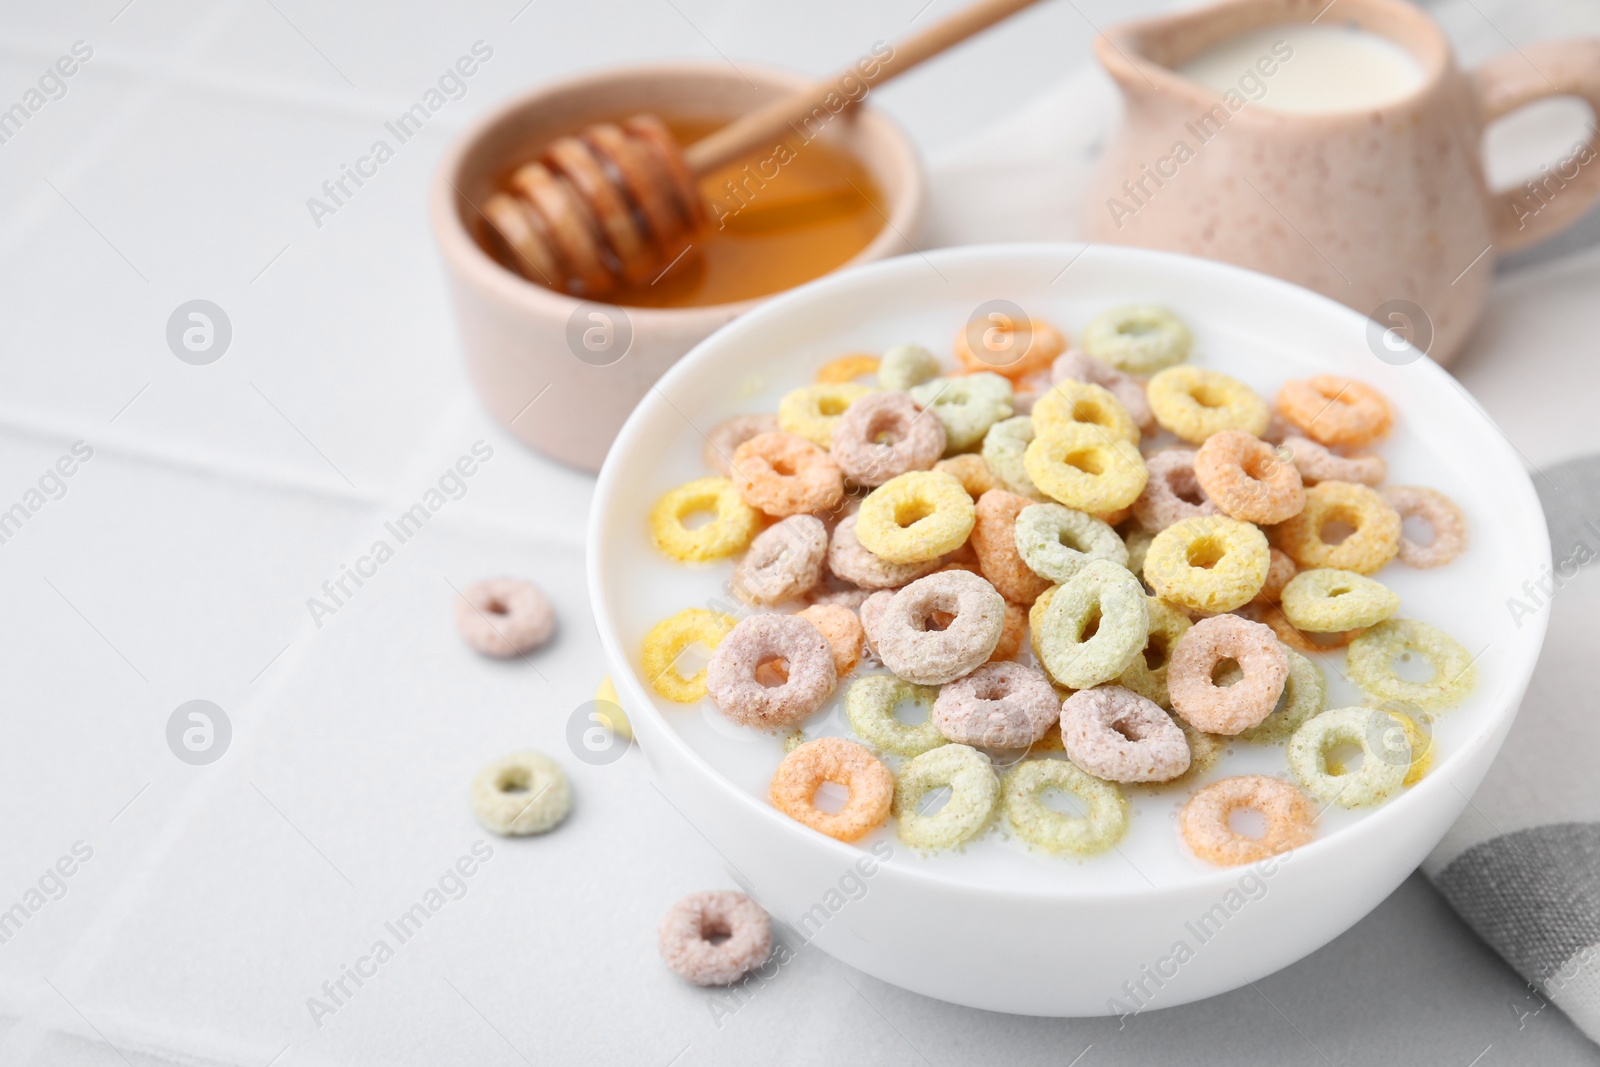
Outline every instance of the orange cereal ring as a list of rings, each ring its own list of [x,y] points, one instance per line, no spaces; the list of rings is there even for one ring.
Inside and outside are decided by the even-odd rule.
[[[990,663],[1013,660],[1021,649],[1022,641],[1026,631],[1027,613],[1024,608],[1013,602],[1006,601],[1003,627],[1000,639],[989,659]]]
[[[1001,487],[994,473],[981,455],[974,453],[968,453],[941,460],[934,465],[933,470],[950,474],[957,479],[975,502],[988,490]]]
[[[1159,372],[1147,384],[1147,398],[1159,424],[1190,443],[1201,444],[1214,433],[1232,429],[1258,436],[1268,428],[1271,412],[1266,403],[1242,382],[1222,373],[1191,365],[1178,365]]]
[[[1333,375],[1317,375],[1308,379],[1289,381],[1281,388],[1277,398],[1278,410],[1286,420],[1318,443],[1329,446],[1363,446],[1384,437],[1392,427],[1393,415],[1388,402],[1378,391],[1363,383]]]
[[[1237,430],[1226,430],[1210,436],[1195,454],[1194,471],[1201,488],[1221,512],[1235,519],[1260,524],[1272,524],[1284,521],[1299,512],[1305,504],[1305,493],[1300,474],[1292,462],[1287,462],[1268,444],[1257,437]]]
[[[826,451],[809,441],[781,431],[758,434],[738,446],[732,457],[733,479],[744,501],[765,513],[779,518],[834,509],[842,503],[844,495],[843,474]]]
[[[858,666],[864,643],[864,631],[856,612],[845,606],[834,604],[814,604],[796,614],[812,623],[828,642],[833,658],[837,677],[842,679]]]
[[[1399,514],[1376,490],[1360,484],[1328,481],[1306,489],[1304,508],[1300,513],[1272,528],[1272,541],[1303,568],[1328,568],[1353,571],[1364,575],[1373,573],[1394,558],[1399,550],[1403,522]],[[1352,527],[1354,531],[1336,544],[1324,540],[1325,529],[1336,524]]]
[[[1052,583],[1027,567],[1016,547],[1015,536],[1016,519],[1022,510],[1037,502],[1028,498],[999,489],[991,489],[979,498],[970,543],[977,555],[980,572],[1007,601],[1025,606],[1032,604]]]
[[[851,354],[831,360],[818,369],[814,381],[820,384],[834,384],[852,382],[857,379],[876,374],[879,367],[879,358],[864,354]]]
[[[1303,792],[1283,780],[1256,774],[1223,779],[1196,792],[1181,810],[1179,818],[1182,835],[1187,845],[1200,859],[1221,866],[1234,866],[1251,863],[1307,844],[1315,837],[1315,808]],[[1267,829],[1260,837],[1250,837],[1231,829],[1230,816],[1239,809],[1256,810],[1263,818]]]
[[[1048,369],[1056,358],[1066,350],[1066,341],[1062,334],[1047,323],[1030,319],[1019,323],[994,311],[988,317],[971,319],[957,336],[954,348],[963,369],[972,372],[995,372],[1013,380]]]
[[[1255,600],[1275,605],[1281,598],[1282,590],[1298,572],[1298,568],[1293,559],[1280,549],[1274,547],[1269,549],[1269,565],[1266,578]]]
[[[798,746],[782,759],[769,787],[770,800],[780,811],[806,826],[843,842],[855,841],[883,823],[890,813],[894,792],[894,777],[890,769],[861,744],[836,737],[822,737]],[[814,803],[815,792],[824,781],[843,786],[850,792],[843,809],[833,813],[822,812]]]
[[[1050,498],[1070,508],[1097,514],[1113,511],[1131,505],[1140,495],[1149,479],[1146,465],[1136,446],[1127,440],[1109,433],[1098,425],[1073,423],[1055,428],[1053,433],[1037,435],[1024,452],[1024,466],[1035,486]]]
[[[1031,414],[1035,435],[1048,435],[1067,425],[1078,423],[1092,424],[1103,428],[1109,433],[1137,444],[1140,439],[1140,431],[1133,418],[1110,391],[1097,384],[1069,379],[1054,384],[1034,403]]]

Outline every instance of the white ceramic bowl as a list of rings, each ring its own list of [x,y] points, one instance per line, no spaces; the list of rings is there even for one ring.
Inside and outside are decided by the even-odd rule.
[[[672,369],[627,421],[601,473],[591,520],[588,565],[591,600],[618,690],[663,793],[721,853],[732,875],[797,937],[880,979],[934,997],[974,1007],[1033,1015],[1093,1015],[1167,1007],[1229,990],[1293,963],[1353,925],[1410,873],[1463,809],[1505,736],[1538,655],[1545,616],[1514,622],[1504,604],[1550,560],[1542,511],[1521,462],[1481,410],[1426,358],[1396,365],[1373,356],[1366,318],[1325,298],[1267,277],[1217,263],[1125,247],[1030,244],[950,249],[855,269],[805,286],[718,330]],[[1403,595],[1402,615],[1440,624],[1477,655],[1478,684],[1469,701],[1437,723],[1435,769],[1397,799],[1371,812],[1326,812],[1316,841],[1262,870],[1209,868],[1182,849],[1172,817],[1190,789],[1135,795],[1133,825],[1117,849],[1084,862],[1041,856],[992,835],[957,854],[919,856],[884,828],[857,845],[841,844],[790,821],[765,800],[765,784],[782,753],[778,741],[731,727],[709,705],[679,706],[655,697],[638,675],[638,646],[649,625],[687,605],[734,608],[723,586],[729,565],[690,567],[664,560],[650,545],[644,516],[665,489],[702,474],[701,435],[731,413],[774,410],[777,399],[833,356],[916,340],[941,353],[979,304],[997,297],[1075,333],[1099,310],[1126,303],[1153,302],[1173,308],[1195,331],[1197,364],[1226,370],[1269,396],[1287,379],[1327,370],[1368,381],[1396,402],[1398,429],[1381,449],[1391,464],[1390,483],[1434,485],[1461,503],[1472,529],[1472,548],[1445,569],[1417,572],[1392,563],[1380,577]],[[1285,773],[1281,747],[1236,745],[1201,782],[1236,773]],[[1360,703],[1337,652],[1318,657],[1330,679],[1330,706]],[[808,734],[843,732],[836,703],[806,726]]]

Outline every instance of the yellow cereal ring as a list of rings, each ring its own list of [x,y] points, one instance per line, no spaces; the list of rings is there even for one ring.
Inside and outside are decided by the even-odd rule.
[[[1173,604],[1207,614],[1229,612],[1249,602],[1263,587],[1271,561],[1266,536],[1252,524],[1217,515],[1191,518],[1176,523],[1155,535],[1144,560],[1143,576],[1157,596]]]
[[[1069,425],[1084,423],[1100,426],[1114,436],[1121,437],[1137,445],[1141,433],[1132,417],[1111,392],[1096,384],[1068,379],[1052,385],[1035,403],[1031,411],[1035,435],[1050,435]]]
[[[1397,555],[1402,531],[1402,518],[1374,489],[1355,483],[1327,481],[1306,489],[1306,505],[1299,514],[1273,527],[1273,542],[1303,568],[1327,568],[1351,571],[1364,575],[1373,574]],[[1338,522],[1355,530],[1336,545],[1323,540],[1323,528]]]
[[[783,431],[804,438],[824,449],[830,448],[832,428],[840,416],[857,400],[875,391],[871,387],[848,381],[814,384],[791,391],[781,399],[778,410],[779,425]]]
[[[861,545],[877,556],[892,563],[913,563],[931,560],[963,546],[975,525],[976,511],[973,501],[956,477],[940,471],[912,471],[893,478],[867,496],[859,507],[856,534]]]
[[[1037,435],[1024,452],[1024,468],[1038,490],[1067,507],[1096,514],[1114,511],[1132,504],[1144,489],[1148,479],[1148,470],[1136,446],[1125,438],[1110,433],[1101,426],[1084,423],[1057,426],[1054,433]]]
[[[1390,711],[1391,715],[1400,722],[1405,731],[1409,749],[1412,755],[1410,764],[1402,784],[1409,787],[1422,779],[1431,767],[1434,753],[1430,732],[1411,716],[1400,712]]]
[[[987,491],[1001,486],[993,471],[981,455],[968,453],[941,460],[935,464],[933,470],[948,473],[958,480],[975,502]]]
[[[877,357],[864,354],[851,354],[834,359],[820,367],[815,376],[815,382],[819,384],[833,384],[853,382],[857,379],[877,374],[880,362]]]
[[[702,562],[724,558],[744,551],[761,527],[761,513],[746,503],[731,480],[717,475],[689,482],[664,494],[651,509],[649,521],[653,541],[664,554],[681,561]],[[683,523],[690,514],[707,511],[715,513],[713,521],[692,530]]]
[[[646,635],[642,643],[641,666],[645,677],[658,694],[670,700],[681,703],[692,703],[705,697],[707,672],[704,667],[686,680],[676,669],[676,659],[690,646],[698,641],[712,651],[734,627],[737,621],[733,616],[690,607],[656,624]]]
[[[1272,416],[1268,404],[1245,384],[1220,372],[1190,365],[1178,365],[1159,372],[1147,384],[1147,397],[1159,424],[1190,443],[1200,444],[1213,434],[1226,430],[1239,430],[1259,437],[1266,429]]]
[[[1392,616],[1400,605],[1400,596],[1375,580],[1353,572],[1328,568],[1300,571],[1281,591],[1281,605],[1284,615],[1297,630],[1326,633],[1370,627]]]

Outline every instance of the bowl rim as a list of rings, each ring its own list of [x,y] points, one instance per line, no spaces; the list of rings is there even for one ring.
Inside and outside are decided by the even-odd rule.
[[[834,857],[845,867],[871,852],[803,826],[734,784],[714,768],[668,723],[646,692],[621,641],[607,602],[609,581],[602,567],[604,529],[613,511],[623,507],[614,488],[635,441],[655,408],[669,404],[659,393],[690,372],[725,335],[761,329],[766,321],[868,282],[958,261],[1003,261],[1022,257],[1074,262],[1089,252],[1169,270],[1209,272],[1272,297],[1301,302],[1315,313],[1366,323],[1366,317],[1338,302],[1278,278],[1219,262],[1166,251],[1082,242],[1013,242],[953,247],[900,256],[830,274],[774,298],[747,315],[718,329],[678,361],[634,409],[614,442],[597,479],[586,538],[587,587],[595,622],[614,682],[625,691],[638,716],[650,718],[678,759],[707,780],[723,802],[737,805],[787,839],[785,846]],[[1542,648],[1550,612],[1540,612],[1528,629],[1531,641],[1522,661],[1508,665],[1507,680],[1484,724],[1418,783],[1351,826],[1269,859],[1285,862],[1296,856],[1318,857],[1374,837],[1448,789],[1466,797],[1445,772],[1463,765],[1514,721]],[[1111,888],[1086,887],[1068,882],[1044,888],[975,884],[952,875],[907,864],[880,863],[878,874],[904,878],[929,890],[1033,901],[1119,901],[1185,897],[1197,891],[1225,890],[1260,862],[1214,869],[1169,884]],[[1521,533],[1536,546],[1535,570],[1549,562],[1551,551],[1542,505],[1522,459],[1489,415],[1440,365],[1419,352],[1415,362],[1447,397],[1446,403],[1459,403],[1489,424],[1489,446],[1512,477],[1511,499],[1502,510],[1511,524],[1531,524]]]

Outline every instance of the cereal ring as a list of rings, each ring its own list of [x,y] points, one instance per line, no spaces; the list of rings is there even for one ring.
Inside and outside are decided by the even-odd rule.
[[[1269,564],[1266,577],[1260,590],[1254,600],[1270,604],[1277,604],[1281,599],[1283,590],[1296,574],[1298,569],[1293,559],[1280,549],[1273,547],[1269,547]]]
[[[1280,605],[1256,599],[1237,611],[1240,616],[1269,626],[1283,645],[1294,651],[1320,653],[1344,647],[1365,631],[1359,629],[1321,634],[1310,634],[1296,629],[1283,613]]]
[[[815,604],[796,613],[797,617],[804,619],[816,627],[828,643],[833,660],[837,677],[841,679],[851,673],[859,663],[864,640],[864,630],[856,612],[846,606],[830,604]]]
[[[688,895],[669,909],[658,924],[658,945],[661,958],[674,973],[698,986],[729,985],[766,961],[771,952],[771,922],[768,914],[747,895],[733,891],[708,891]]]
[[[744,501],[767,514],[777,517],[834,510],[844,501],[843,474],[827,452],[805,439],[782,432],[759,434],[740,445],[733,455],[734,482]]]
[[[646,635],[642,643],[641,669],[655,691],[667,699],[681,703],[694,703],[706,695],[706,669],[702,669],[686,680],[675,668],[676,661],[688,647],[698,642],[713,652],[724,637],[734,628],[736,621],[732,616],[690,607],[656,624]]]
[[[955,340],[954,349],[961,366],[971,372],[991,371],[1015,380],[1046,369],[1067,348],[1063,334],[1047,323],[1030,319],[1023,326],[998,313],[991,313],[988,317],[969,321]]]
[[[946,450],[951,453],[966,451],[978,445],[992,425],[1013,415],[1012,386],[1009,380],[997,374],[985,372],[950,378],[935,378],[906,390],[924,408],[931,407],[942,423],[946,433]]]
[[[1226,430],[1210,436],[1195,454],[1194,471],[1200,487],[1219,511],[1235,519],[1261,524],[1278,523],[1296,514],[1304,507],[1305,495],[1300,475],[1294,465],[1286,461],[1267,443],[1242,431]]]
[[[703,562],[724,558],[744,550],[760,528],[760,513],[743,499],[730,479],[714,476],[695,480],[665,493],[652,508],[649,517],[652,539],[659,550],[672,558],[688,562]],[[683,523],[691,513],[714,512],[713,520],[691,531]]]
[[[1128,551],[1121,539],[1109,525],[1087,514],[1052,503],[1032,505],[1023,509],[1017,516],[1014,533],[1016,549],[1027,566],[1041,577],[1059,584],[1067,582],[1091,561],[1102,558],[1125,568]]]
[[[933,470],[950,474],[959,481],[975,502],[987,491],[1002,485],[989,465],[981,455],[968,453],[941,460],[933,466]]]
[[[1412,755],[1402,785],[1410,786],[1421,780],[1430,769],[1434,753],[1431,736],[1421,723],[1412,717],[1401,712],[1389,711],[1390,715],[1400,723],[1406,735],[1406,743]],[[1390,747],[1387,743],[1385,749]]]
[[[779,432],[780,428],[776,415],[763,413],[734,416],[720,423],[707,434],[702,451],[703,459],[707,467],[719,474],[728,476],[732,473],[731,460],[738,447],[746,441],[761,434]]]
[[[831,434],[830,453],[845,475],[858,485],[875,487],[907,471],[931,469],[945,450],[945,436],[942,424],[936,417],[924,417],[924,410],[905,393],[883,392],[864,397],[855,403],[835,421]]]
[[[1123,438],[1112,436],[1099,426],[1079,423],[1065,425],[1048,435],[1038,436],[1027,447],[1024,456],[1025,470],[1035,485],[1048,497],[1071,508],[1092,513],[1112,511],[1132,504],[1143,490],[1148,477],[1145,463],[1136,446]]]
[[[610,731],[613,736],[626,742],[633,738],[633,731],[612,680],[609,675],[604,677],[594,693],[593,703],[598,706],[592,710],[602,721],[598,725]]]
[[[1217,513],[1217,507],[1206,495],[1195,473],[1194,465],[1197,453],[1192,450],[1174,448],[1158,451],[1145,459],[1149,481],[1131,507],[1135,518],[1144,531],[1154,534],[1184,519],[1205,517]]]
[[[876,375],[881,361],[876,357],[864,354],[849,354],[830,361],[818,369],[814,381],[819,384],[834,384],[854,382],[860,378]]]
[[[1449,562],[1461,554],[1467,546],[1467,529],[1464,514],[1447,496],[1433,489],[1411,486],[1392,486],[1383,490],[1383,498],[1403,519],[1418,517],[1432,528],[1432,541],[1425,545],[1409,539],[1402,528],[1397,556],[1403,564],[1416,568],[1433,568]]]
[[[828,551],[827,564],[833,574],[864,589],[895,589],[931,572],[939,567],[939,558],[912,563],[891,563],[874,554],[861,545],[857,537],[858,515],[852,514],[842,519],[834,529]]]
[[[868,650],[877,656],[877,627],[895,594],[894,590],[883,590],[870,595],[863,601],[857,611],[862,623],[864,637]]]
[[[759,605],[770,605],[801,597],[815,587],[821,577],[829,540],[827,531],[820,520],[810,515],[796,515],[782,520],[759,534],[751,543],[749,550],[735,567],[731,584],[732,591],[744,601]]]
[[[1200,859],[1221,866],[1236,866],[1256,862],[1307,844],[1314,839],[1316,813],[1307,797],[1292,785],[1277,778],[1258,775],[1230,777],[1211,784],[1195,793],[1180,811],[1179,818],[1183,840]],[[1259,812],[1266,825],[1261,837],[1250,837],[1231,829],[1230,816],[1240,808]]]
[[[1166,709],[1170,709],[1171,701],[1168,685],[1168,675],[1172,649],[1193,624],[1185,614],[1160,599],[1152,597],[1146,600],[1149,617],[1149,631],[1145,646],[1116,681],[1117,685],[1132,691]]]
[[[846,585],[842,580],[826,577],[808,596],[809,603],[816,606],[835,605],[858,611],[862,604],[870,595],[870,591]]]
[[[1350,571],[1322,568],[1300,572],[1283,588],[1281,602],[1282,613],[1297,630],[1324,633],[1370,627],[1392,616],[1400,605],[1400,596],[1375,580]]]
[[[1032,500],[1001,489],[986,492],[978,501],[975,511],[976,518],[970,541],[982,574],[1008,601],[1026,606],[1032,604],[1051,583],[1029,568],[1018,552],[1015,541],[1016,516],[1033,504]]]
[[[1240,732],[1237,736],[1240,740],[1252,743],[1274,743],[1287,739],[1308,719],[1323,712],[1326,705],[1326,682],[1321,670],[1314,662],[1295,651],[1288,651],[1289,671],[1281,695],[1271,713],[1257,725]]]
[[[1330,568],[1372,574],[1393,559],[1398,552],[1402,526],[1400,515],[1375,491],[1365,485],[1328,481],[1307,489],[1305,507],[1300,513],[1274,527],[1272,532],[1273,542],[1304,568]],[[1351,527],[1355,530],[1337,544],[1323,540],[1323,530],[1334,523]]]
[[[1168,714],[1154,703],[1126,689],[1113,685],[1076,692],[1063,703],[1060,714],[1063,745],[1070,761],[1099,778],[1122,783],[1168,781],[1184,773],[1190,765],[1190,751],[1183,732]]]
[[[1286,752],[1289,769],[1304,788],[1319,801],[1347,808],[1372,806],[1383,803],[1400,790],[1411,763],[1411,751],[1401,722],[1386,713],[1366,707],[1347,707],[1326,711],[1304,722],[1290,738]],[[1327,755],[1333,747],[1345,744],[1359,745],[1363,753],[1359,769],[1349,773],[1329,768]],[[1391,729],[1395,732],[1390,738],[1382,736]]]
[[[946,740],[931,718],[916,724],[903,723],[896,715],[897,706],[907,702],[916,702],[925,712],[932,708],[939,693],[935,687],[912,684],[891,675],[878,674],[863,677],[851,683],[845,693],[844,708],[852,729],[860,739],[877,751],[905,757],[915,757],[945,744]]]
[[[571,808],[572,796],[568,779],[558,763],[535,750],[522,750],[500,758],[479,771],[472,781],[468,800],[474,815],[487,830],[503,836],[523,836],[547,832],[564,820]]]
[[[768,788],[773,805],[794,820],[835,839],[846,842],[855,841],[883,823],[889,814],[894,794],[894,777],[891,770],[860,744],[836,737],[823,737],[799,745],[782,759]],[[814,805],[815,792],[824,781],[843,786],[850,792],[843,809],[833,813],[823,812]]]
[[[1379,455],[1339,456],[1323,445],[1300,435],[1287,435],[1281,445],[1287,450],[1305,485],[1309,486],[1324,481],[1354,482],[1376,487],[1382,483],[1387,474],[1387,462]]]
[[[1027,610],[1021,606],[1006,600],[1001,637],[987,662],[992,664],[1013,660],[1021,649],[1026,630]]]
[[[1034,485],[1025,468],[1024,457],[1026,449],[1035,437],[1033,422],[1029,416],[1019,415],[994,424],[985,435],[982,446],[982,459],[1000,485],[1012,493],[1037,499],[1043,496]]]
[[[1038,741],[1061,716],[1061,704],[1047,678],[1037,669],[1010,662],[991,662],[940,689],[932,709],[931,720],[946,739],[963,744],[1007,749],[1026,748]]]
[[[1157,596],[1181,607],[1203,613],[1229,612],[1250,601],[1262,588],[1271,562],[1266,537],[1254,525],[1219,516],[1182,520],[1157,533],[1144,560],[1143,576]]]
[[[525,654],[549,642],[556,626],[556,618],[550,603],[539,588],[530,581],[501,577],[474,582],[461,592],[454,608],[455,620],[458,630],[469,645],[479,652],[494,657],[507,658]]]
[[[1475,685],[1474,658],[1453,638],[1438,628],[1417,620],[1392,618],[1367,630],[1351,642],[1347,658],[1349,680],[1372,700],[1411,706],[1423,711],[1440,711],[1457,706]],[[1435,673],[1427,682],[1413,682],[1402,677],[1394,670],[1394,660],[1408,660],[1414,655],[1427,659]]]
[[[1177,716],[1168,714],[1183,734],[1190,751],[1189,769],[1172,782],[1191,780],[1205,773],[1213,766],[1223,753],[1227,745],[1233,738],[1204,732],[1196,729]]]
[[[1210,733],[1236,735],[1263,722],[1274,710],[1289,675],[1288,654],[1269,627],[1231,615],[1219,615],[1199,621],[1186,632],[1173,649],[1167,680],[1174,711],[1193,727]],[[1215,680],[1216,670],[1226,660],[1235,660],[1243,674],[1239,681],[1220,687]]]
[[[1033,847],[1052,854],[1068,853],[1086,857],[1114,846],[1126,831],[1129,815],[1127,803],[1117,786],[1092,776],[1066,760],[1045,758],[1024,760],[1007,772],[1001,783],[1001,806],[1015,835]],[[1043,792],[1052,787],[1075,798],[1088,808],[1088,815],[1081,817],[1066,815],[1043,804]]]
[[[1097,426],[1111,436],[1123,438],[1134,444],[1140,441],[1140,431],[1133,418],[1108,390],[1096,384],[1069,379],[1054,384],[1034,405],[1032,415],[1036,432],[1042,435],[1055,434],[1064,428],[1080,424]]]
[[[1144,582],[1143,572],[1145,559],[1154,540],[1154,535],[1141,527],[1135,527],[1124,534],[1124,542],[1128,552],[1127,568]]]
[[[1378,391],[1361,382],[1332,375],[1317,375],[1305,380],[1288,381],[1280,390],[1277,399],[1278,410],[1287,421],[1318,443],[1329,446],[1361,447],[1381,438],[1392,428],[1393,416],[1389,404]]]
[[[903,767],[896,781],[892,811],[899,821],[898,834],[901,840],[918,849],[942,849],[955,847],[975,838],[987,828],[994,813],[1000,785],[989,756],[965,745],[950,744],[919,755]],[[916,809],[929,790],[950,788],[950,794],[945,804],[934,814],[922,814]]]
[[[878,370],[878,379],[880,387],[888,390],[907,391],[938,376],[940,369],[939,359],[924,347],[914,344],[905,344],[891,349],[882,356]]]
[[[1058,358],[1052,366],[1051,377],[1052,385],[1069,380],[1085,382],[1103,387],[1113,396],[1142,431],[1153,431],[1156,426],[1154,415],[1149,406],[1143,384],[1107,363],[1072,349]]]
[[[933,560],[964,545],[973,528],[976,516],[974,503],[953,476],[933,471],[912,471],[889,480],[866,497],[859,508],[856,535],[863,547],[892,563],[914,563]]]
[[[999,642],[1004,626],[1005,600],[986,580],[966,572],[955,571],[925,576],[896,593],[869,634],[880,658],[896,676],[916,684],[940,685],[970,672],[988,660]],[[927,625],[935,611],[953,616],[944,630],[929,630]]]
[[[1183,322],[1165,308],[1153,305],[1132,305],[1112,309],[1094,318],[1084,329],[1081,344],[1087,354],[1120,370],[1134,374],[1150,374],[1183,362],[1189,357],[1193,337]]]
[[[825,449],[829,447],[832,429],[842,415],[857,401],[875,391],[870,387],[852,382],[814,384],[791,391],[781,399],[777,413],[781,429],[785,432],[802,438]]]
[[[798,725],[825,703],[838,683],[831,646],[815,626],[798,616],[763,614],[744,618],[718,645],[707,668],[706,687],[718,709],[733,723],[767,730]],[[770,687],[757,677],[758,668],[771,661],[783,661],[787,668],[784,682]]]
[[[1106,560],[1094,560],[1083,567],[1070,581],[1056,588],[1035,632],[1042,664],[1054,680],[1074,689],[1085,689],[1114,679],[1123,673],[1147,644],[1149,621],[1147,598],[1137,580],[1123,567]]]
[[[1156,374],[1147,385],[1147,397],[1159,424],[1190,443],[1201,444],[1213,434],[1226,430],[1238,430],[1258,436],[1268,427],[1271,412],[1266,403],[1245,384],[1221,372],[1193,366],[1175,366]]]

